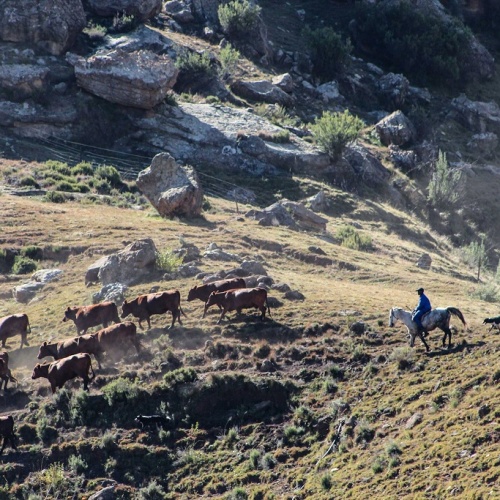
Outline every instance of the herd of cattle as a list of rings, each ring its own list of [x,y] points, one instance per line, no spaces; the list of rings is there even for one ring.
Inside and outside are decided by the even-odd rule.
[[[91,360],[93,354],[101,369],[104,353],[123,351],[132,346],[140,354],[141,348],[135,324],[130,321],[121,322],[116,304],[110,301],[87,306],[69,307],[65,310],[63,321],[73,320],[78,336],[70,339],[54,343],[43,342],[39,349],[38,359],[53,356],[54,362],[36,363],[32,373],[32,380],[42,377],[48,379],[53,394],[69,380],[79,377],[83,379],[84,389],[88,391],[88,384],[95,376]],[[253,308],[260,310],[262,320],[270,310],[267,300],[267,291],[263,288],[246,288],[245,280],[241,278],[234,278],[196,286],[189,291],[187,301],[200,300],[205,303],[203,317],[212,305],[217,305],[221,313],[217,323],[221,322],[227,312],[234,311],[240,314],[242,309]],[[151,328],[150,316],[172,312],[172,322],[169,328],[173,328],[176,319],[181,326],[181,314],[185,316],[180,304],[180,293],[176,290],[141,295],[130,301],[125,300],[122,305],[121,320],[132,314],[137,320],[142,329],[142,321],[146,320],[149,328]],[[28,346],[27,335],[31,330],[27,314],[13,314],[0,319],[0,339],[3,349],[8,338],[21,334],[21,347]],[[8,442],[15,449],[15,440],[12,416],[0,417],[0,437],[4,437],[0,456]],[[6,351],[0,351],[0,389],[6,390],[9,381],[17,382],[8,366],[9,356]],[[101,325],[103,328],[95,333],[87,334],[87,329]]]

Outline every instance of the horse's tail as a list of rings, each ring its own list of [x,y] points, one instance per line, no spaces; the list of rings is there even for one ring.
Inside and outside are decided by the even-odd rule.
[[[453,315],[459,318],[462,322],[464,326],[465,329],[467,326],[465,319],[462,313],[458,308],[452,307],[447,307],[446,309]]]

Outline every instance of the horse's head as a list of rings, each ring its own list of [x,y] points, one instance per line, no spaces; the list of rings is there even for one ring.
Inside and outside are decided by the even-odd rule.
[[[394,325],[395,320],[394,313],[394,308],[392,308],[390,309],[389,320],[389,327],[393,327]]]

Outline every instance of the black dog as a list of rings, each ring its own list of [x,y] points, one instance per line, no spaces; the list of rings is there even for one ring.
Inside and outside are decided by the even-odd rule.
[[[493,329],[495,329],[500,330],[500,316],[497,317],[484,319],[483,324],[491,324],[491,326],[489,330],[487,331],[489,332]]]
[[[154,425],[164,427],[168,425],[171,419],[162,415],[139,415],[135,418],[135,422],[141,426],[141,429],[144,429],[144,427]]]

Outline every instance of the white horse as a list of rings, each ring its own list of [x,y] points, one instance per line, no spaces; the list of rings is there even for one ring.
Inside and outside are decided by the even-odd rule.
[[[448,348],[451,348],[451,331],[449,327],[451,315],[455,315],[462,321],[464,328],[467,326],[463,315],[459,309],[454,307],[447,307],[433,309],[422,317],[422,325],[426,331],[431,331],[437,328],[441,329],[444,333],[442,342],[444,348],[446,345],[446,338],[448,335]],[[398,307],[394,307],[390,309],[389,320],[389,326],[393,327],[398,319],[403,322],[407,328],[410,339],[410,346],[413,348],[416,336],[420,337],[427,351],[429,351],[429,347],[424,338],[417,325],[412,319],[412,312],[403,309]]]

